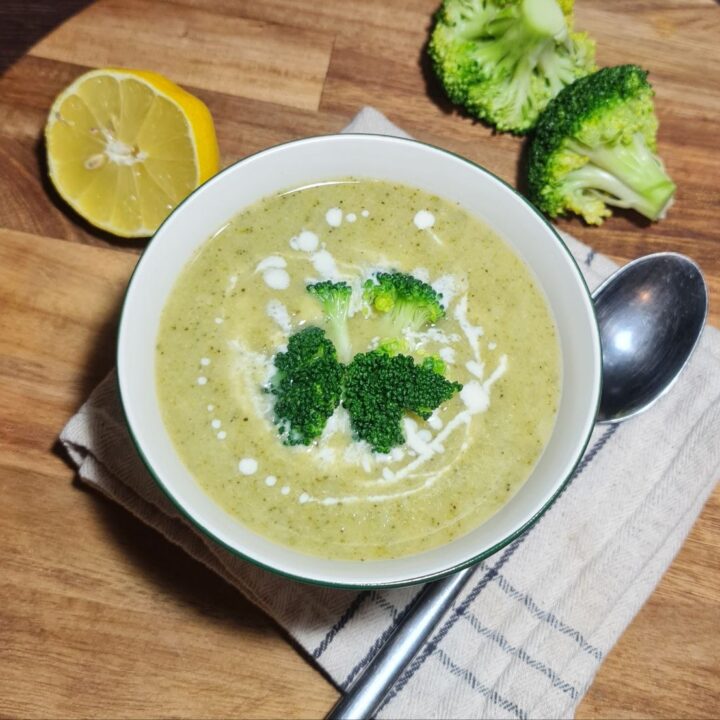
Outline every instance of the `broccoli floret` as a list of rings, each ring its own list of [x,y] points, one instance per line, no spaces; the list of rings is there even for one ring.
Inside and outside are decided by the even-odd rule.
[[[611,212],[607,205],[634,209],[651,220],[662,218],[674,195],[675,187],[656,152],[657,119],[654,111],[652,86],[647,82],[647,72],[634,65],[623,65],[603,69],[568,86],[550,103],[540,119],[529,149],[528,180],[531,200],[551,217],[570,212],[580,214],[588,224],[600,224]]]
[[[349,284],[341,282],[324,281],[308,285],[306,290],[319,301],[327,322],[328,335],[335,345],[340,359],[344,362],[348,362],[352,354],[352,345],[349,336],[347,322],[352,294],[352,290]]]
[[[393,273],[379,273],[364,283],[364,298],[371,308],[385,316],[385,322],[382,328],[385,338],[397,343],[393,348],[395,352],[404,349],[403,332],[417,332],[425,326],[434,323],[444,316],[445,312],[441,302],[442,296],[428,284],[408,274],[395,272]],[[387,345],[387,339],[382,345]]]
[[[417,365],[411,357],[402,354],[392,355],[380,350],[357,354],[346,370],[344,381],[343,404],[350,414],[351,424],[355,438],[369,443],[375,452],[386,453],[405,442],[401,421],[406,411],[414,412],[426,420],[438,406],[452,397],[454,393],[462,389],[462,385],[447,380],[433,369],[425,365]]]
[[[503,131],[525,133],[534,126],[540,113],[551,99],[564,87],[594,70],[594,42],[584,34],[571,32],[573,0],[449,0],[445,0],[437,13],[435,26],[428,47],[433,66],[451,101],[465,107],[469,113]]]
[[[376,349],[378,352],[382,352],[391,356],[396,355],[406,350],[407,343],[404,339],[392,338],[387,338],[381,341],[380,341]]]
[[[440,375],[444,375],[446,367],[445,363],[440,357],[434,356],[428,356],[423,359],[421,366],[426,369],[431,370]]]
[[[309,445],[320,436],[328,419],[340,403],[345,367],[338,362],[335,348],[332,342],[326,338],[323,330],[315,327],[308,327],[291,336],[288,342],[287,351],[279,353],[274,358],[275,373],[271,380],[267,391],[275,396],[274,410],[275,422],[279,429],[282,440],[287,445]]]
[[[373,351],[366,353],[358,353],[348,367],[345,374],[343,404],[350,414],[352,430],[356,439],[368,442],[374,451],[387,454],[393,447],[403,444],[405,440],[401,425],[401,420],[404,413],[404,398],[408,375],[414,366],[412,359],[402,355],[391,356],[381,351]]]
[[[406,404],[407,409],[427,420],[436,408],[449,399],[463,388],[461,383],[447,381],[438,370],[439,366],[438,362],[428,363],[429,357],[420,366],[416,366],[412,383],[407,387]]]

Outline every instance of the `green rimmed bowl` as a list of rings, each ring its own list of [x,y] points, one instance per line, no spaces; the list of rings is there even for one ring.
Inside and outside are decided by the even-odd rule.
[[[601,390],[601,350],[591,297],[576,263],[552,226],[516,191],[483,168],[446,151],[411,140],[375,135],[344,134],[304,139],[267,149],[225,169],[189,196],[165,221],[141,258],[129,285],[121,317],[118,352],[118,376],[122,403],[132,437],[151,474],[183,514],[203,532],[237,554],[267,569],[304,581],[344,587],[376,587],[415,583],[442,576],[498,551],[537,519],[559,493],[581,458],[594,424]],[[243,208],[280,190],[351,176],[404,183],[458,203],[502,237],[532,270],[546,296],[559,331],[563,370],[560,405],[553,434],[532,474],[518,492],[493,517],[467,535],[421,554],[389,560],[345,561],[308,556],[259,536],[224,510],[205,493],[181,461],[164,426],[155,387],[155,348],[161,312],[178,275],[198,248]]]

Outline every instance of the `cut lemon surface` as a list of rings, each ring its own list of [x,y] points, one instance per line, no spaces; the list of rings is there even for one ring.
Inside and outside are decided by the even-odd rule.
[[[143,237],[152,235],[167,216],[183,199],[218,170],[219,154],[212,117],[204,103],[163,76],[149,71],[110,68],[91,71],[78,78],[55,99],[45,129],[49,175],[57,191],[79,214],[95,226],[122,237]]]

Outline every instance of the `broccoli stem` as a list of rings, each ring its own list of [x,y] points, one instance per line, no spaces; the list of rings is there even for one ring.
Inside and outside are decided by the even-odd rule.
[[[589,163],[567,175],[564,183],[578,188],[584,187],[597,190],[607,204],[626,208],[631,207],[653,221],[662,217],[675,192],[675,186],[666,173],[659,157],[650,149],[641,133],[636,133],[629,144],[619,142],[612,146],[602,145],[594,149],[574,141],[568,141],[568,148],[589,158]]]
[[[336,347],[338,356],[341,362],[345,363],[349,362],[352,357],[352,344],[350,339],[347,321],[343,318],[332,318],[328,324],[328,335]]]
[[[566,58],[559,56],[554,47],[546,46],[537,61],[537,66],[545,77],[548,84],[554,97],[566,86],[572,83],[575,78],[573,72],[573,65],[566,60]]]
[[[538,37],[555,38],[559,40],[564,38],[567,33],[567,25],[563,13],[556,0],[522,0],[522,17],[524,21],[524,25],[528,32]]]
[[[334,344],[342,362],[348,362],[352,355],[352,348],[347,323],[352,295],[352,288],[345,282],[323,281],[307,285],[307,290],[320,304],[324,314],[329,337]]]
[[[527,87],[520,89],[519,84],[527,86],[540,58],[549,47],[555,48],[555,40],[563,41],[567,36],[567,26],[562,11],[555,0],[523,0],[520,6],[519,12],[510,6],[484,25],[481,34],[475,38],[478,42],[474,55],[476,62],[487,69],[494,67],[496,71],[511,78],[510,86],[516,90],[508,103],[518,110],[527,94]]]

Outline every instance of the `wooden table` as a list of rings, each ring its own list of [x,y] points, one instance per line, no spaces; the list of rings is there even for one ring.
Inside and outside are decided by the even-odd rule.
[[[437,0],[172,0],[103,0],[90,6],[37,44],[0,78],[0,493],[0,717],[319,717],[335,700],[336,690],[297,653],[280,630],[239,594],[115,506],[73,485],[73,471],[57,448],[56,437],[63,424],[112,365],[119,301],[142,244],[117,240],[91,229],[64,206],[46,182],[41,133],[51,99],[88,67],[114,64],[146,67],[166,73],[206,101],[216,120],[224,164],[288,138],[338,131],[364,103],[374,105],[415,136],[466,155],[514,183],[521,140],[492,132],[453,112],[429,73],[422,49]],[[560,226],[620,261],[658,250],[677,250],[693,256],[704,269],[712,294],[710,322],[720,322],[720,243],[717,220],[720,155],[716,121],[720,112],[720,12],[713,0],[578,0],[577,25],[597,37],[599,63],[636,62],[650,68],[657,92],[661,152],[679,188],[676,204],[664,222],[650,226],[630,217],[615,217],[598,230],[567,220]],[[716,717],[720,711],[720,538],[720,492],[714,494],[666,576],[606,661],[578,712],[578,717]]]

